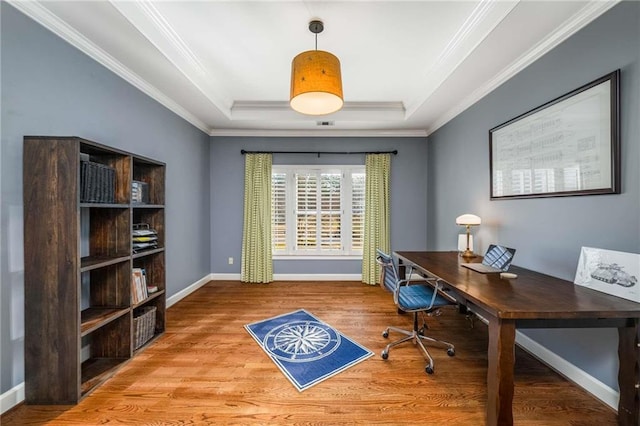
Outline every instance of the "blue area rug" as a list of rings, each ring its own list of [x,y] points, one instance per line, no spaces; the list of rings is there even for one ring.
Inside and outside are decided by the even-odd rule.
[[[355,342],[304,310],[295,311],[244,326],[267,354],[300,392],[372,356],[372,352]]]

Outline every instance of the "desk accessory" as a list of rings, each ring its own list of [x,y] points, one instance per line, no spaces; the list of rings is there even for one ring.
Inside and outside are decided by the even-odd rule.
[[[462,257],[470,259],[476,257],[470,245],[470,226],[476,226],[481,224],[481,218],[475,215],[471,214],[464,214],[457,217],[456,220],[456,225],[466,226],[466,250],[462,253]]]
[[[491,244],[484,255],[482,263],[462,263],[461,266],[465,267],[484,274],[489,273],[497,273],[506,272],[510,266],[516,251],[515,249],[510,248],[494,244]]]

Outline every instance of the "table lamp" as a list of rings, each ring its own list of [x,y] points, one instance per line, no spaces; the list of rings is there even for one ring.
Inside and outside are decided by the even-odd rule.
[[[475,257],[475,255],[470,247],[470,226],[476,226],[481,224],[481,218],[475,215],[471,214],[464,214],[457,217],[456,220],[456,225],[466,226],[466,250],[462,253],[462,257],[467,258],[471,258]]]

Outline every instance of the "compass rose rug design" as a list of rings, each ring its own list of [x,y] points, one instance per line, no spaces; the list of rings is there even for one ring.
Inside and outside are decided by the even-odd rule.
[[[303,309],[274,317],[244,326],[261,347],[298,390],[302,391],[326,379],[335,375],[373,355],[372,352],[342,334]]]

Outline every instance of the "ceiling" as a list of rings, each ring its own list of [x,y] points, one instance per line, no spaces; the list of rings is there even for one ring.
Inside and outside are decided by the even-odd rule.
[[[503,1],[194,1],[10,1],[13,5],[197,127],[211,135],[327,135],[425,136],[434,131],[532,62],[613,6],[618,1]],[[313,19],[323,20],[326,29],[318,36],[318,48],[335,54],[341,61],[345,106],[337,113],[318,117],[306,116],[293,111],[288,105],[291,59],[300,52],[314,49],[315,40],[307,25]]]

